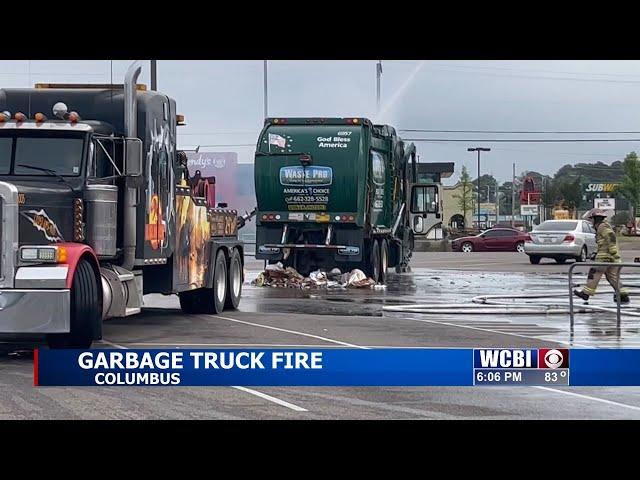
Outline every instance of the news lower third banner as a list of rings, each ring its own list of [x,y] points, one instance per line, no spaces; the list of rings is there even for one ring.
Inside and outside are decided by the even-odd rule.
[[[34,385],[43,386],[342,386],[574,386],[640,386],[640,349],[347,349],[281,350],[277,349],[173,349],[154,349],[36,350],[34,354]]]

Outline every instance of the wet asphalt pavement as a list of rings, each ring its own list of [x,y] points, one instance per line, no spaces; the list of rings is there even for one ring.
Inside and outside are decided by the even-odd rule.
[[[252,287],[245,283],[240,309],[220,315],[181,315],[176,297],[145,296],[147,307],[142,315],[105,322],[103,342],[95,344],[94,348],[219,347],[321,347],[325,348],[428,347],[538,347],[561,346],[611,348],[640,347],[640,318],[625,317],[617,330],[614,313],[578,314],[573,334],[569,328],[568,315],[458,314],[454,310],[439,313],[389,312],[383,307],[397,305],[411,306],[437,303],[468,304],[475,296],[532,292],[559,293],[552,301],[562,306],[567,300],[567,264],[530,265],[525,255],[514,253],[415,253],[412,273],[400,275],[389,274],[387,290],[307,291]],[[0,419],[458,419],[611,419],[640,418],[640,388],[452,387],[399,388],[253,387],[249,389],[227,387],[155,388],[33,387],[33,360],[28,351],[17,355],[13,345],[5,345],[5,354],[0,359]],[[640,293],[640,271],[623,273],[623,280]],[[247,261],[247,282],[260,272],[261,262]],[[610,294],[601,294],[592,301],[600,305],[613,306]],[[632,261],[640,252],[622,251],[626,261]],[[577,283],[584,281],[585,269],[578,268]],[[640,303],[640,297],[633,297],[631,308]]]

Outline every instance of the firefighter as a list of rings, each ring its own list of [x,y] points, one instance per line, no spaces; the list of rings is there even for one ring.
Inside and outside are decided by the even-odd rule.
[[[618,248],[616,236],[611,226],[608,222],[606,213],[600,209],[594,208],[585,214],[582,218],[591,220],[596,230],[597,251],[596,258],[596,262],[620,263],[621,259]],[[629,303],[629,295],[627,290],[623,288],[619,278],[620,274],[620,267],[615,267],[591,267],[588,273],[588,281],[582,290],[574,290],[574,294],[586,301],[596,293],[596,289],[603,274],[605,275],[607,280],[616,291],[619,287],[620,297],[620,303]],[[614,292],[614,301],[617,301],[617,297]]]

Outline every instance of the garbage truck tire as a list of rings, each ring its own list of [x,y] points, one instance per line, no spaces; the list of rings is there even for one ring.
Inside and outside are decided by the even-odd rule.
[[[388,266],[389,253],[388,242],[386,239],[382,239],[380,243],[380,256],[379,279],[380,284],[386,284],[386,274]]]

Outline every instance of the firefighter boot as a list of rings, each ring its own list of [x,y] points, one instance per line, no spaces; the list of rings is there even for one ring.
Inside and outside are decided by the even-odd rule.
[[[620,303],[623,304],[628,304],[630,301],[628,293],[622,293],[620,297]],[[613,301],[617,303],[617,296],[614,292]]]
[[[589,295],[580,290],[577,290],[577,289],[573,291],[574,294],[584,300],[585,302],[589,300]]]

